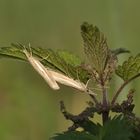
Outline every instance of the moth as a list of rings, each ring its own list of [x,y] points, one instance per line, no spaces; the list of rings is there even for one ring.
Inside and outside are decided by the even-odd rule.
[[[84,92],[90,94],[94,94],[94,95],[96,94],[92,92],[94,91],[92,91],[87,88],[87,83],[86,85],[83,83],[77,80],[75,80],[62,74],[52,70],[48,70],[56,81],[59,83],[60,83],[64,85],[72,87],[82,92]]]
[[[56,90],[60,89],[60,88],[56,82],[56,81],[53,77],[53,76],[43,65],[38,59],[32,56],[32,54],[31,54],[25,49],[24,48],[23,52],[26,56],[28,60],[33,67],[42,77],[52,89]]]
[[[33,57],[31,53],[30,53],[25,49],[24,48],[23,52],[26,56],[28,60],[33,67],[42,77],[52,89],[57,90],[61,89],[60,88],[58,84],[57,83],[57,82],[64,85],[72,87],[78,90],[89,94],[93,94],[95,95],[92,91],[87,88],[87,87],[88,86],[83,83],[77,80],[75,80],[67,76],[65,76],[65,75],[52,70],[45,67],[43,65],[37,58]]]

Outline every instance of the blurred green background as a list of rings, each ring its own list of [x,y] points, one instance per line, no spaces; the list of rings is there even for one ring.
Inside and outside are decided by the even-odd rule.
[[[26,44],[30,42],[33,47],[39,46],[47,48],[67,50],[83,58],[83,45],[80,33],[80,25],[85,21],[98,26],[103,33],[107,36],[109,47],[114,48],[121,47],[128,48],[132,53],[134,55],[139,52],[140,41],[139,36],[140,38],[140,7],[139,9],[140,1],[136,0],[131,1],[125,0],[51,0],[0,0],[0,47],[9,46],[12,42],[17,43],[15,42]],[[64,118],[59,109],[59,101],[64,100],[69,110],[73,113],[79,113],[86,105],[85,101],[89,100],[88,96],[81,94],[76,94],[77,92],[67,87],[62,87],[60,91],[52,91],[44,81],[33,69],[29,64],[24,62],[10,59],[1,59],[0,62],[0,140],[46,140],[55,133],[65,130],[71,122],[67,122]],[[140,103],[139,102],[140,98],[139,94],[140,88],[138,85],[138,80],[137,80],[128,86],[137,88],[135,99],[136,105],[135,112],[140,115],[139,107]],[[113,87],[112,91],[117,88],[122,80],[114,78],[111,87]],[[122,62],[128,55],[127,54],[119,57]],[[125,94],[118,99],[122,100],[125,96]],[[96,119],[100,121],[100,118]]]

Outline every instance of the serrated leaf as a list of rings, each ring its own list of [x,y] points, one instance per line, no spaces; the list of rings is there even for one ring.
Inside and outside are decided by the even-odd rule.
[[[61,50],[57,51],[58,55],[66,61],[67,63],[72,65],[75,66],[81,65],[81,61],[80,58],[73,54],[69,52],[63,50],[59,51]]]
[[[116,70],[116,74],[119,76],[125,81],[131,78],[136,75],[140,72],[140,54],[136,55],[135,57],[131,56],[127,59],[129,60],[124,61],[122,65],[119,65],[117,69]]]
[[[115,117],[111,120],[105,123],[106,124],[102,127],[101,127],[99,135],[99,138],[102,140],[130,140],[130,138],[132,138],[134,136],[132,130],[133,132],[132,127],[125,119],[120,116],[119,117]]]
[[[68,76],[74,79],[77,79],[85,83],[87,82],[88,78],[88,72],[83,69],[81,68],[83,67],[79,67],[81,61],[80,60],[77,56],[74,55],[67,52],[62,51],[56,52],[50,49],[40,48],[34,48],[33,51],[36,55],[40,57],[42,60],[41,62],[46,66],[48,66],[48,63],[51,64],[51,65],[53,68],[54,69],[61,72],[67,76]],[[74,60],[74,59],[76,59],[75,63]],[[72,58],[73,56],[73,60]]]
[[[13,47],[1,47],[0,50],[0,56],[3,57],[15,58],[16,59],[26,60],[26,58],[24,54],[22,53],[20,48],[16,46],[11,46]]]
[[[139,140],[140,138],[140,118],[136,117],[135,115],[131,116],[129,115],[128,117],[130,118],[128,118],[130,123],[132,124],[133,128],[134,138],[133,136],[132,140]]]
[[[101,79],[105,82],[110,79],[110,75],[114,72],[116,64],[116,59],[115,54],[110,51],[112,50],[109,50],[106,39],[103,33],[101,33],[99,29],[96,26],[94,27],[86,22],[82,24],[81,28],[81,32],[84,42],[84,50],[87,57],[88,61],[92,68],[99,75],[95,74],[96,75],[97,75],[95,79]],[[93,71],[93,76],[94,74],[94,72]]]
[[[82,127],[84,130],[85,131],[91,134],[96,135],[99,133],[99,130],[101,126],[100,124],[96,124],[89,120],[85,121],[87,120],[83,121],[79,124],[81,128]]]
[[[133,140],[139,140],[140,138],[140,132],[135,131],[134,134],[134,138],[130,139]]]
[[[57,135],[49,139],[52,140],[97,140],[95,136],[87,133],[86,132],[82,132],[74,131],[72,132],[68,132],[60,134],[55,134]]]
[[[81,31],[84,42],[84,50],[87,57],[91,64],[92,64],[93,68],[94,68],[99,72],[97,73],[102,73],[104,70],[106,63],[106,62],[108,55],[108,50],[109,52],[107,44],[106,39],[104,36],[99,30],[96,26],[94,28],[93,26],[88,24],[89,23],[84,23],[81,27]]]
[[[56,68],[56,70],[60,71],[65,74],[70,76],[76,74],[75,69],[74,71],[74,66],[68,62],[56,52],[50,49],[40,48],[33,48],[33,52],[37,55],[42,59],[43,64],[47,66],[48,62],[49,63]]]
[[[70,56],[70,54],[63,51],[62,53],[60,52],[58,53],[50,49],[46,49],[37,47],[36,48],[30,47],[26,47],[20,44],[12,44],[12,47],[4,47],[0,48],[0,55],[3,57],[7,57],[12,58],[19,59],[27,61],[27,59],[24,53],[23,52],[23,47],[27,49],[31,52],[34,57],[38,57],[38,58],[40,61],[44,66],[52,69],[62,73],[66,75],[67,76],[71,77],[71,78],[80,80],[82,82],[86,83],[88,79],[88,72],[80,67],[79,68],[80,61],[77,57],[71,54]],[[76,59],[75,63],[74,60],[74,59]],[[73,56],[73,61],[72,59]]]

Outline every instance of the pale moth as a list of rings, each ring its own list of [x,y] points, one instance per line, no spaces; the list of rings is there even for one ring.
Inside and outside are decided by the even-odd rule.
[[[95,95],[92,91],[87,88],[87,87],[88,86],[83,83],[79,81],[73,79],[62,74],[49,69],[44,67],[38,59],[32,56],[32,54],[28,53],[29,52],[25,49],[24,48],[23,52],[26,56],[28,60],[35,70],[39,73],[52,89],[56,90],[60,89],[60,88],[57,83],[57,82],[62,84],[68,86],[72,87],[78,90],[89,94],[93,94]]]
[[[77,80],[75,80],[62,74],[52,70],[48,69],[48,70],[56,81],[59,83],[63,84],[64,85],[72,87],[79,90],[79,91],[84,92],[90,94],[94,94],[95,96],[95,93],[94,93],[90,90],[87,88],[88,81],[86,85],[83,83]]]
[[[36,58],[31,55],[33,54],[27,53],[29,52],[25,49],[24,48],[23,52],[26,56],[28,60],[33,67],[42,77],[48,84],[52,89],[56,90],[60,89],[60,88],[56,82],[52,75],[43,65],[44,64],[40,64],[42,63]]]

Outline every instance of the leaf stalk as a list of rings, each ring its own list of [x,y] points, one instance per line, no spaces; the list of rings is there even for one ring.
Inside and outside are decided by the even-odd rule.
[[[114,105],[119,95],[126,85],[132,81],[133,80],[139,77],[140,75],[140,73],[138,73],[138,74],[129,79],[125,81],[124,82],[117,91],[113,97],[111,104]]]

